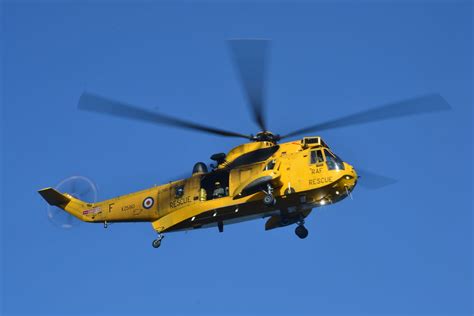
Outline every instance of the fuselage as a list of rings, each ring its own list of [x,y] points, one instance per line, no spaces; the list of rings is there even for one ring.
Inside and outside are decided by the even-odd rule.
[[[72,203],[64,209],[83,220],[89,222],[123,222],[144,221],[151,222],[156,231],[164,232],[202,228],[265,217],[276,217],[267,229],[283,226],[286,219],[290,221],[306,217],[313,208],[338,202],[348,196],[357,183],[357,175],[353,167],[336,156],[320,138],[315,137],[276,145],[268,142],[255,142],[241,145],[230,151],[225,161],[209,172],[196,172],[191,177],[93,204],[76,200]],[[263,194],[267,193],[267,187],[275,198],[275,204],[269,206],[262,203]],[[219,194],[215,195],[217,182],[219,186]],[[261,182],[263,186],[255,186]],[[254,190],[247,191],[254,186]]]

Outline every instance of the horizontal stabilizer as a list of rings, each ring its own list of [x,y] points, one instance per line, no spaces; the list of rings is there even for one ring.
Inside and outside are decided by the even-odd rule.
[[[69,198],[52,188],[46,188],[38,191],[41,196],[51,205],[56,206],[63,206],[63,207],[68,204],[71,200]]]

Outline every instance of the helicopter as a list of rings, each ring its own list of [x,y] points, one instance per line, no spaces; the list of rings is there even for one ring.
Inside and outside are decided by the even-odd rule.
[[[48,204],[61,209],[84,222],[103,223],[105,228],[109,223],[122,222],[150,222],[158,237],[151,242],[154,248],[159,248],[166,233],[214,227],[223,233],[225,225],[262,218],[266,219],[265,231],[296,224],[295,233],[302,240],[309,235],[304,221],[314,208],[339,202],[350,196],[358,182],[360,175],[353,166],[339,157],[320,136],[305,136],[297,140],[289,140],[296,136],[354,125],[427,113],[450,110],[450,106],[445,99],[438,94],[429,94],[398,102],[379,106],[295,130],[284,135],[275,134],[268,129],[264,113],[265,107],[264,96],[265,72],[270,41],[257,39],[229,40],[230,50],[249,105],[253,120],[261,131],[253,135],[221,129],[159,113],[88,92],[83,92],[77,105],[80,110],[156,124],[160,124],[227,137],[243,138],[247,141],[225,153],[218,153],[211,156],[214,163],[209,165],[199,161],[192,167],[192,176],[96,203],[80,200],[74,193],[62,192],[50,187],[38,191]],[[360,179],[369,181],[374,174],[368,172]]]

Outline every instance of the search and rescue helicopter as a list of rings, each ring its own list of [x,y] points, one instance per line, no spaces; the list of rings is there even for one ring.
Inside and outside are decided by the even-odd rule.
[[[339,158],[320,136],[308,136],[299,140],[281,141],[299,135],[353,125],[431,112],[449,110],[450,106],[440,95],[432,94],[373,108],[299,129],[282,136],[269,132],[264,116],[264,95],[265,69],[269,45],[269,40],[230,40],[230,46],[234,61],[248,99],[253,119],[261,130],[255,135],[248,135],[212,127],[144,109],[86,92],[81,95],[78,105],[79,109],[157,124],[163,124],[222,136],[243,138],[249,141],[230,150],[227,154],[222,153],[211,155],[214,164],[209,167],[201,161],[194,165],[191,177],[96,203],[82,201],[72,194],[62,193],[50,187],[39,191],[42,197],[51,205],[59,208],[86,222],[103,223],[106,228],[109,222],[150,222],[158,235],[152,244],[156,249],[160,246],[164,233],[212,227],[217,227],[221,233],[225,225],[258,218],[266,218],[265,230],[296,224],[295,234],[302,239],[308,237],[308,230],[304,227],[305,219],[315,207],[338,202],[349,196],[357,184],[359,176],[353,166]],[[377,175],[366,172],[361,181],[368,181]]]

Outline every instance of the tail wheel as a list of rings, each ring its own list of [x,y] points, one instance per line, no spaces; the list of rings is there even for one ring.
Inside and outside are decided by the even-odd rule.
[[[152,244],[153,248],[159,248],[161,244],[161,239],[156,239],[154,240],[153,240]]]
[[[158,235],[157,239],[153,240],[152,244],[153,248],[159,248],[161,246],[161,242],[164,237],[164,235],[160,233],[158,233]]]
[[[98,193],[98,189],[95,183],[91,180],[83,176],[72,176],[63,180],[56,185],[55,189],[61,192],[67,193],[78,199],[92,203],[97,202]],[[60,228],[69,229],[78,225],[81,222],[77,218],[63,210],[55,206],[47,205],[47,216],[51,223]]]

